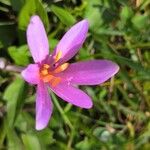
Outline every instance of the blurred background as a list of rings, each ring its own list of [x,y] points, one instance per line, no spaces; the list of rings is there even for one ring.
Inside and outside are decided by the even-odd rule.
[[[150,57],[150,0],[42,0],[0,0],[0,92],[0,149],[3,150],[91,150],[134,150],[139,149],[146,150],[150,150]],[[109,59],[115,62],[120,66],[120,70],[118,74],[107,82],[101,85],[95,86],[86,86],[80,87],[92,97],[94,105],[92,109],[88,110],[75,107],[70,104],[66,103],[53,94],[52,97],[54,108],[53,114],[47,128],[41,131],[35,131],[35,87],[27,84],[20,76],[20,67],[24,67],[33,62],[26,41],[26,28],[29,22],[30,17],[35,14],[40,16],[45,26],[47,32],[50,45],[50,51],[52,51],[65,32],[75,23],[85,18],[89,20],[90,26],[86,41],[80,51],[70,62],[94,59]]]

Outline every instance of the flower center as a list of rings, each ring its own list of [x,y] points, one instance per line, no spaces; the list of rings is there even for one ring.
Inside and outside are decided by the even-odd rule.
[[[52,85],[50,86],[55,86],[59,84],[60,83],[62,79],[57,74],[67,69],[69,65],[69,63],[65,63],[55,68],[53,67],[55,66],[51,66],[48,64],[43,64],[41,68],[40,69],[40,70],[39,74],[42,81],[46,83],[50,83]],[[62,54],[60,50],[60,53],[57,54],[54,61],[55,63],[60,59]]]

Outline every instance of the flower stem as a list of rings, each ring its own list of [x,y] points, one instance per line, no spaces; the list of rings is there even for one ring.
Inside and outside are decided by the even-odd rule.
[[[18,72],[20,73],[24,68],[22,67],[9,64],[8,63],[5,58],[0,58],[0,69],[7,71]]]
[[[51,92],[51,93],[53,100],[54,103],[57,108],[62,116],[66,124],[69,126],[71,130],[73,130],[73,126],[70,121],[66,115],[64,111],[60,105],[55,95],[53,95],[55,94]]]

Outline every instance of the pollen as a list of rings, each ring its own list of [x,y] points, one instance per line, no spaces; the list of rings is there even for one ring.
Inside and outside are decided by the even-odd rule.
[[[51,81],[54,77],[55,76],[49,74],[43,77],[42,78],[43,81],[46,82],[46,83]]]
[[[62,51],[60,51],[56,54],[55,59],[55,63],[56,61],[57,63],[58,59],[59,61],[62,55]]]
[[[40,77],[43,81],[44,82],[50,82],[52,80],[54,76],[50,74],[49,70],[50,66],[48,64],[44,64],[41,69],[40,72]]]
[[[46,69],[42,69],[40,73],[42,74],[40,75],[47,75],[48,74],[48,70]]]
[[[43,64],[43,65],[40,71],[40,75],[43,76],[48,75],[49,74],[49,70],[50,66],[47,64]]]
[[[69,63],[65,63],[61,65],[54,70],[54,73],[58,73],[63,71],[67,69],[69,65]]]
[[[59,66],[53,70],[52,68],[51,70],[51,66],[47,64],[43,64],[40,70],[40,74],[39,72],[41,80],[46,83],[50,83],[51,85],[51,86],[55,87],[56,86],[61,82],[61,78],[56,76],[56,74],[61,72],[67,69],[69,65],[69,63],[65,63]],[[61,56],[61,50],[57,55],[57,60],[59,60]]]
[[[46,64],[45,65],[44,63],[43,68],[48,69],[50,68],[50,65]]]

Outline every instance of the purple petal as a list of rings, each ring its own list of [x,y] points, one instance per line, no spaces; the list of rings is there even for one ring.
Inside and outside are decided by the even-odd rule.
[[[31,64],[27,66],[21,73],[21,74],[25,81],[26,81],[32,84],[38,84],[39,80],[39,68],[37,64]]]
[[[86,35],[88,31],[88,22],[87,20],[84,20],[80,21],[80,22],[76,24],[72,27],[70,29],[62,38],[58,44],[55,50],[55,54],[58,54],[59,51],[63,52],[62,53],[62,61],[64,62],[68,60],[74,56],[78,51],[81,47],[84,41],[85,41]]]
[[[49,46],[47,36],[45,31],[44,26],[40,18],[38,17],[40,16],[32,16],[30,22],[29,26],[28,24],[27,33],[27,40],[30,51],[35,62],[40,62],[46,58],[46,57],[49,53]]]
[[[72,84],[87,85],[95,85],[100,84],[104,82],[113,76],[118,72],[119,68],[119,66],[111,61],[107,60],[92,60],[90,61],[81,62],[70,64],[69,66],[66,70],[59,75],[62,78],[72,83]]]
[[[64,82],[60,83],[56,86],[54,87],[50,87],[53,92],[55,93],[64,100],[74,105],[82,108],[86,108],[88,109],[92,107],[92,103],[91,99],[87,94],[80,90],[74,87],[73,86],[66,83],[62,83]]]
[[[36,128],[37,130],[41,130],[47,126],[52,113],[53,106],[52,105],[51,99],[48,92],[46,85],[45,86],[43,82],[40,82],[38,85],[37,89],[36,104]]]

